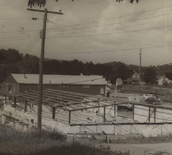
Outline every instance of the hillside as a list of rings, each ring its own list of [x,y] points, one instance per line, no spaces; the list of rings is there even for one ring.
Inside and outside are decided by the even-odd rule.
[[[132,65],[126,65],[125,63],[119,62],[100,63],[95,64],[92,62],[88,62],[84,63],[78,60],[71,60],[73,61],[63,60],[45,59],[44,64],[44,68],[43,70],[44,74],[51,74],[72,75],[80,75],[81,73],[84,75],[103,75],[106,79],[112,81],[110,82],[114,84],[117,78],[122,78],[120,79],[124,80],[131,77],[133,73],[133,71],[137,71],[138,73],[139,67],[140,66]],[[0,83],[4,81],[9,75],[11,73],[32,74],[38,74],[39,72],[39,58],[36,56],[31,55],[27,54],[24,55],[19,53],[20,52],[14,49],[7,49],[9,50],[0,49]],[[169,73],[167,74],[172,80],[172,64],[165,64],[167,65],[158,66],[142,67],[142,72],[145,72],[146,69],[151,67],[151,68],[155,69],[157,75],[162,75],[166,73]]]

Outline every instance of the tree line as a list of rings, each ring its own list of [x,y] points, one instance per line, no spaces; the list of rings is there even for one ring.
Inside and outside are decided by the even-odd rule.
[[[61,60],[45,59],[44,64],[43,73],[46,74],[51,74],[72,75],[81,75],[79,74],[88,75],[101,75],[114,84],[117,78],[121,78],[123,80],[129,78],[133,75],[134,71],[138,72],[139,68],[138,66],[131,65],[127,65],[121,62],[98,63],[89,62],[83,63],[82,61],[76,60],[69,61],[67,60]],[[39,57],[28,54],[22,54],[18,51],[14,49],[10,49],[6,50],[4,49],[0,49],[0,82],[2,82],[11,74],[9,73],[31,74],[38,74],[39,72]],[[146,82],[150,83],[154,83],[156,79],[156,74],[157,76],[156,69],[159,73],[162,66],[152,66],[148,67],[143,67],[142,70],[142,76],[141,76]],[[172,71],[172,64],[171,66],[167,65],[166,67],[163,67],[163,71],[167,71],[168,72],[164,72],[171,80],[172,78],[172,72],[170,71],[170,67]]]

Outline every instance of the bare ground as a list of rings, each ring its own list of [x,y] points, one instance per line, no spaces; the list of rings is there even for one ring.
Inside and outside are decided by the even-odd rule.
[[[172,155],[172,143],[160,143],[158,144],[107,144],[109,145],[111,150],[114,151],[130,151],[130,154],[133,155],[148,155],[155,154],[156,152],[156,155],[168,155]],[[158,151],[160,153],[158,154],[157,153]]]

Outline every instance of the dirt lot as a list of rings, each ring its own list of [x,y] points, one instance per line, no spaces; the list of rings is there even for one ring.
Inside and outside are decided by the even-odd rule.
[[[107,144],[109,145],[111,150],[114,151],[130,151],[130,154],[133,155],[149,155],[147,154],[151,155],[151,153],[155,153],[159,152],[160,153],[155,155],[172,155],[172,143],[160,143],[158,144]],[[165,153],[162,153],[163,152]]]

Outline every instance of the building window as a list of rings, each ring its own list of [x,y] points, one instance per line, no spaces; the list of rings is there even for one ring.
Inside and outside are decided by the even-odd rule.
[[[83,85],[83,88],[90,88],[90,85]]]
[[[31,90],[31,87],[26,87],[26,90],[27,92]]]

